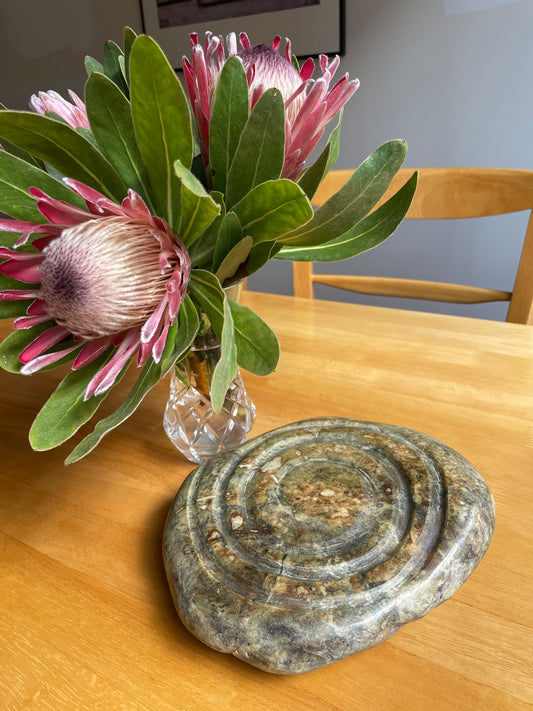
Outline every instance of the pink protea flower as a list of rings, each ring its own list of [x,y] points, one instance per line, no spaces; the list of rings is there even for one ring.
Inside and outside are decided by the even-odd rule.
[[[118,205],[90,187],[71,179],[64,179],[65,183],[85,200],[89,212],[50,197],[39,189],[31,188],[30,192],[48,223],[40,224],[0,219],[0,229],[21,233],[14,250],[0,246],[0,273],[31,285],[27,290],[0,290],[0,300],[32,300],[26,315],[15,320],[14,329],[25,329],[45,322],[49,326],[20,353],[23,374],[31,374],[78,350],[72,368],[76,370],[88,364],[112,346],[116,347],[110,358],[91,380],[85,392],[85,399],[108,391],[130,358],[136,354],[138,366],[142,366],[151,355],[156,363],[160,360],[170,327],[175,321],[187,288],[190,272],[190,258],[181,240],[162,218],[152,216],[143,200],[133,191]],[[19,252],[15,248],[26,243],[32,234],[42,235],[33,242],[39,253]]]
[[[43,115],[47,112],[53,112],[65,120],[72,128],[76,128],[80,127],[89,129],[90,127],[84,102],[70,89],[69,93],[72,103],[65,99],[55,91],[51,90],[47,92],[40,92],[31,96],[29,104],[31,109],[35,112]]]
[[[342,108],[359,86],[359,80],[350,81],[347,73],[330,89],[330,84],[341,61],[337,55],[330,63],[325,55],[320,55],[319,62],[322,76],[313,81],[314,62],[310,57],[302,66],[299,73],[293,65],[290,40],[286,39],[285,56],[280,55],[281,37],[275,37],[271,48],[261,44],[252,46],[245,32],[239,35],[242,50],[238,51],[236,35],[232,33],[227,36],[227,50],[229,56],[240,56],[246,71],[249,87],[250,106],[254,106],[261,94],[269,88],[278,88],[284,98],[286,111],[286,134],[285,157],[282,176],[293,179],[298,176],[306,160],[322,136],[326,125]],[[197,33],[192,33],[190,37],[192,48],[192,60],[183,57],[184,76],[198,127],[203,159],[208,163],[209,123],[215,90],[226,56],[222,37],[206,33],[205,50],[199,42]]]

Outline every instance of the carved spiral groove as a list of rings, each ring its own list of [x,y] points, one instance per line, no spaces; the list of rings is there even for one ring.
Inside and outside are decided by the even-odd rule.
[[[492,499],[482,479],[460,455],[432,438],[404,428],[337,418],[298,422],[259,437],[193,471],[178,494],[168,520],[165,541],[165,564],[178,609],[188,627],[198,634],[193,617],[210,615],[202,606],[208,598],[227,614],[231,607],[251,610],[249,619],[259,615],[264,635],[271,629],[264,620],[275,615],[278,638],[280,615],[285,627],[302,623],[323,626],[334,614],[352,630],[366,618],[371,619],[376,640],[389,636],[398,626],[425,613],[454,592],[477,564],[492,535]],[[449,572],[450,556],[461,564]],[[383,629],[375,626],[386,618],[390,621]],[[212,639],[207,642],[220,649],[225,647]],[[252,663],[265,667],[257,658]]]

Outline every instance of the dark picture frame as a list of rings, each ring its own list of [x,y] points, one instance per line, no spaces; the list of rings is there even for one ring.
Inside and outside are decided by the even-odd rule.
[[[262,43],[270,46],[274,37],[279,34],[282,38],[290,37],[293,53],[299,57],[315,57],[320,54],[333,55],[343,55],[345,51],[345,0],[322,0],[316,4],[275,11],[233,16],[227,19],[209,20],[176,26],[160,27],[157,0],[140,0],[143,26],[143,31],[154,38],[162,48],[171,63],[176,69],[180,69],[183,55],[190,55],[189,33],[197,32],[201,39],[207,30],[225,37],[230,32],[246,32],[253,44]],[[216,16],[221,3],[201,3],[205,17]],[[168,4],[184,5],[184,0],[168,0]],[[258,8],[262,5],[261,0],[257,0]],[[235,2],[235,8],[239,7],[239,2]],[[247,0],[252,4],[254,0]]]

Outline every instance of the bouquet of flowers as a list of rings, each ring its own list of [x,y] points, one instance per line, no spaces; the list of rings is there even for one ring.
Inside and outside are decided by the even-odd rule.
[[[192,56],[182,64],[188,97],[167,58],[154,40],[125,28],[124,50],[108,41],[102,63],[88,56],[84,101],[71,92],[69,101],[50,90],[31,97],[31,111],[0,110],[0,212],[10,217],[0,220],[0,318],[14,318],[13,331],[0,345],[0,365],[8,371],[27,374],[71,362],[71,369],[36,417],[29,434],[33,449],[47,450],[64,442],[92,417],[110,389],[120,381],[133,358],[139,368],[136,383],[118,410],[104,419],[77,446],[66,461],[76,461],[94,448],[105,434],[127,418],[156,383],[187,356],[200,330],[208,320],[222,347],[210,390],[214,410],[219,409],[238,366],[263,376],[276,368],[280,350],[275,334],[253,311],[228,299],[225,289],[253,273],[270,259],[328,261],[348,258],[380,243],[393,232],[406,213],[416,186],[416,174],[389,201],[374,209],[405,158],[406,143],[397,139],[380,146],[357,170],[344,187],[315,212],[309,201],[338,156],[341,109],[359,85],[346,75],[331,86],[340,59],[319,58],[320,76],[313,80],[314,62],[310,58],[299,68],[288,41],[282,56],[278,36],[271,47],[251,45],[246,34],[228,36],[227,40],[208,34],[203,45],[191,34]],[[305,164],[330,121],[339,117],[325,147],[312,165]]]

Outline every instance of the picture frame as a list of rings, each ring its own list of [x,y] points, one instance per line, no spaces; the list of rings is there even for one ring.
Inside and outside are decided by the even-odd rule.
[[[196,31],[201,39],[207,30],[225,37],[229,32],[246,32],[253,44],[261,43],[271,46],[273,38],[277,35],[290,38],[293,54],[299,57],[316,57],[320,54],[333,55],[343,55],[345,50],[345,0],[310,0],[313,4],[305,4],[305,0],[295,0],[294,5],[302,4],[294,8],[249,14],[237,15],[240,7],[265,7],[263,0],[214,0],[210,2],[194,0],[140,0],[144,32],[154,38],[162,48],[174,68],[181,69],[182,56],[190,54],[189,34]],[[159,8],[168,15],[170,6],[175,5],[183,16],[189,3],[194,10],[190,13],[198,18],[200,8],[205,21],[164,27],[160,26]],[[208,19],[219,15],[224,4],[230,5],[234,15],[225,19]]]

